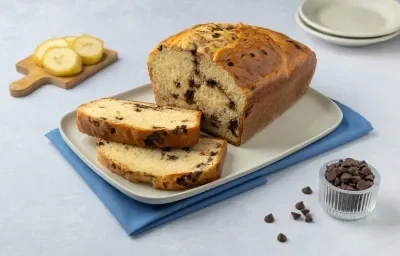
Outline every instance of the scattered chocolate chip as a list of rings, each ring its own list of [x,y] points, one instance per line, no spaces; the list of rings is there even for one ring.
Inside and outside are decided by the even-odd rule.
[[[166,127],[153,126],[151,127],[154,129],[161,129]]]
[[[261,49],[260,48],[260,52],[265,55],[267,55],[267,52],[265,50]]]
[[[177,94],[172,94],[172,97],[176,99],[180,96]]]
[[[301,210],[302,213],[305,217],[310,211],[310,210],[305,208]]]
[[[97,106],[100,108],[105,108],[105,106]]]
[[[123,120],[123,117],[115,117],[115,119],[119,120]]]
[[[274,217],[272,213],[267,215],[266,215],[264,219],[264,220],[266,223],[270,223],[274,222]]]
[[[176,126],[174,130],[171,132],[176,135],[180,132],[178,131],[182,131],[183,134],[187,134],[187,126],[185,125],[179,125],[181,126]]]
[[[184,122],[182,123],[187,122],[190,120],[187,119],[185,119],[180,122]]]
[[[291,214],[294,220],[297,220],[301,218],[301,214],[295,212],[291,212]]]
[[[116,169],[116,165],[113,161],[112,166],[112,168]]]
[[[111,128],[110,131],[111,134],[115,134],[116,133],[116,129],[115,128]]]
[[[180,88],[181,86],[180,82],[175,81],[175,84],[176,88]]]
[[[137,112],[141,112],[141,110],[136,108],[135,111]]]
[[[164,142],[164,138],[156,131],[149,135],[144,139],[145,146],[153,147],[158,145],[156,144],[162,144]]]
[[[159,45],[157,49],[159,50],[157,51],[162,51],[163,47],[162,43],[161,45]]]
[[[250,55],[251,57],[255,57],[254,53],[250,53]]]
[[[103,146],[104,144],[104,143],[100,141],[100,142],[97,143],[98,146]]]
[[[229,61],[227,63],[228,66],[234,66],[233,62]]]
[[[101,120],[106,120],[108,119],[104,117],[100,117]]]
[[[311,214],[307,213],[306,215],[305,213],[305,222],[309,223],[312,222],[313,222],[313,218],[312,218]]]
[[[191,150],[191,148],[189,147],[185,147],[181,149],[189,153]]]
[[[302,191],[303,193],[309,195],[310,193],[311,195],[313,191],[312,190],[312,189],[308,186],[302,189]]]
[[[220,36],[220,34],[216,33],[212,33],[212,37],[215,38],[219,38]]]
[[[286,242],[287,241],[287,237],[283,234],[281,233],[277,236],[277,240],[282,243]]]
[[[299,201],[301,202],[296,203],[295,207],[297,210],[301,210],[305,208],[304,202],[303,201]]]

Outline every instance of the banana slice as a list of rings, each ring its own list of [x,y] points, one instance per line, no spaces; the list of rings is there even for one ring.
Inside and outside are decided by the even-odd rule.
[[[92,65],[98,63],[101,59],[103,55],[103,41],[97,38],[87,35],[83,35],[76,38],[72,45],[72,49],[76,51],[82,58],[83,64],[86,65]]]
[[[41,63],[46,72],[52,75],[57,76],[71,76],[80,73],[82,69],[82,58],[72,49],[68,47],[52,47],[47,50],[44,55]]]
[[[38,66],[42,67],[41,62],[45,52],[50,48],[53,47],[67,47],[68,45],[67,41],[62,38],[53,38],[43,42],[37,46],[33,55],[33,60]]]
[[[63,40],[67,41],[68,44],[71,48],[73,43],[76,39],[76,37],[72,36],[67,36],[63,38],[65,39]]]

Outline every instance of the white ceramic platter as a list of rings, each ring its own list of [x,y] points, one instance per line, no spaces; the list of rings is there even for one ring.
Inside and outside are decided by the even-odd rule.
[[[400,35],[400,31],[395,33],[380,37],[368,38],[351,38],[334,36],[329,34],[326,34],[311,27],[302,20],[300,16],[298,11],[295,16],[296,22],[303,30],[312,35],[329,43],[343,46],[354,47],[370,45],[386,41],[394,38]]]
[[[322,32],[338,36],[363,38],[374,37],[378,37],[394,33],[400,31],[400,4],[395,0],[305,0],[299,9],[300,17],[308,24],[314,28]]]
[[[80,133],[76,127],[75,118],[76,114],[75,110],[65,115],[60,122],[60,131],[64,140],[78,156],[100,176],[121,192],[134,199],[149,204],[164,204],[180,200],[200,193],[221,185],[266,166],[304,147],[328,134],[338,126],[342,119],[342,113],[339,107],[332,101],[313,89],[309,89],[307,93],[292,107],[281,116],[240,147],[229,145],[221,179],[205,185],[187,190],[174,192],[153,189],[150,185],[132,183],[104,168],[96,159],[96,150],[95,139]],[[154,98],[151,86],[148,84],[115,96],[115,98],[154,102]]]

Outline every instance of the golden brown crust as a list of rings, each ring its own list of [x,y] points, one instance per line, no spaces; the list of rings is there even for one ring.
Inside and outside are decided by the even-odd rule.
[[[216,180],[220,179],[224,162],[226,157],[227,145],[226,141],[220,140],[221,145],[219,153],[215,156],[217,159],[217,164],[197,172],[193,172],[189,171],[181,173],[159,176],[152,175],[138,170],[133,170],[127,167],[115,160],[109,159],[98,147],[97,152],[97,160],[106,168],[112,172],[134,183],[147,183],[152,185],[154,189],[176,191],[193,188],[199,186],[209,183]],[[98,142],[102,140],[99,138]]]
[[[164,47],[182,50],[195,51],[211,60],[217,65],[228,72],[234,79],[245,99],[246,103],[242,109],[238,127],[240,136],[234,141],[228,139],[229,143],[238,146],[242,144],[256,132],[260,130],[270,123],[302,97],[307,90],[316,69],[317,61],[315,53],[305,45],[281,33],[264,28],[240,23],[232,24],[209,23],[196,25],[166,39],[159,43],[149,54],[148,64],[156,53]],[[151,69],[149,69],[150,79],[152,79]],[[158,93],[154,87],[154,93]]]
[[[78,108],[76,116],[76,123],[79,131],[89,136],[131,145],[136,145],[142,147],[146,146],[160,148],[164,148],[168,147],[177,148],[191,147],[197,144],[200,134],[200,123],[201,113],[198,111],[198,124],[194,127],[183,129],[176,129],[172,130],[163,128],[164,129],[152,129],[146,130],[128,126],[123,124],[117,123],[107,120],[95,119],[84,113]]]

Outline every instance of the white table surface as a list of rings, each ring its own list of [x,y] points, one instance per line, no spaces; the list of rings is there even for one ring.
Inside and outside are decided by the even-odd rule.
[[[241,1],[188,1],[133,1],[129,0],[109,1],[60,1],[5,0],[0,2],[0,80],[3,89],[0,95],[0,159],[0,256],[23,255],[164,255],[315,255],[397,255],[400,248],[400,174],[395,161],[399,159],[400,151],[399,123],[400,93],[400,37],[378,45],[360,48],[345,48],[327,44],[306,34],[295,23],[294,14],[300,1],[265,0]],[[130,238],[84,182],[44,137],[45,133],[57,126],[61,116],[83,102],[118,93],[148,82],[146,63],[147,53],[159,40],[193,24],[208,21],[241,21],[275,29],[303,42],[316,51],[318,58],[318,67],[312,86],[328,96],[340,101],[360,112],[371,121],[375,129],[369,136],[314,158],[270,176],[268,184],[164,225],[136,239]],[[38,42],[50,37],[66,35],[76,35],[83,33],[93,34],[105,40],[106,46],[119,51],[120,61],[69,92],[51,85],[43,87],[28,97],[17,99],[8,94],[8,84],[21,77],[15,70],[15,63],[31,53]],[[323,162],[335,158],[348,156],[365,159],[380,169],[383,180],[377,209],[369,218],[355,222],[341,222],[328,217],[319,207],[316,195],[305,196],[300,191],[306,184],[317,190],[317,170]],[[315,224],[296,223],[288,217],[295,202],[303,200],[314,212]],[[276,224],[264,224],[263,217],[271,212],[277,217]],[[285,244],[278,243],[275,238],[279,232],[285,233],[290,240]]]

